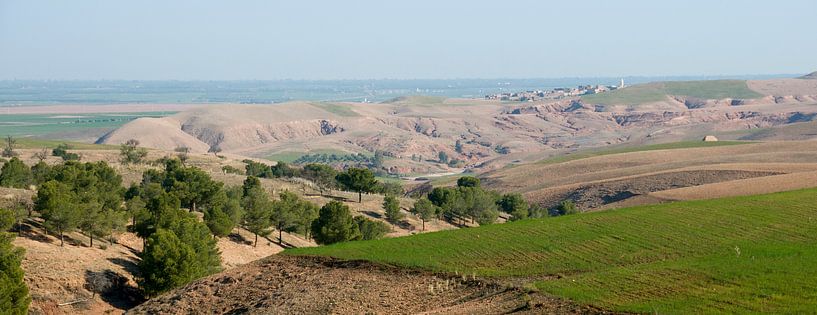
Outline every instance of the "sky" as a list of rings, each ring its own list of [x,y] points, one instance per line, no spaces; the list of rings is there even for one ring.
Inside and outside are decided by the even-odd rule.
[[[0,79],[131,79],[135,80],[356,79],[544,78],[691,75],[720,75],[805,73],[817,70],[817,0],[738,1],[698,0],[680,1],[520,1],[437,1],[417,0],[405,1],[215,0],[175,1],[131,0],[0,0]]]

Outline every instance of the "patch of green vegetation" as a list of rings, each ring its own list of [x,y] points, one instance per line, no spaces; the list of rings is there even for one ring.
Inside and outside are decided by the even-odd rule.
[[[403,184],[404,182],[403,180],[398,177],[392,176],[375,176],[375,179],[380,182],[385,183],[390,183]]]
[[[608,105],[615,104],[621,104],[634,105],[657,102],[667,100],[666,94],[661,83],[649,83],[638,85],[630,86],[623,89],[596,94],[582,96],[580,99],[586,103],[595,104],[604,104]]]
[[[764,96],[748,88],[746,80],[712,80],[710,81],[682,81],[664,82],[664,88],[667,94],[692,97],[703,99],[722,99],[726,98],[743,99],[754,99]]]
[[[398,266],[471,275],[502,277],[531,277],[558,276],[535,282],[536,287],[547,293],[608,309],[620,311],[671,313],[807,313],[817,308],[817,284],[812,273],[817,267],[817,207],[817,188],[765,195],[672,203],[523,221],[380,240],[344,243],[321,247],[290,249],[283,254],[329,256],[345,259],[360,259]]]
[[[462,177],[468,175],[464,174],[451,174],[453,175],[448,175],[435,177],[431,177],[429,182],[432,186],[436,187],[441,186],[452,186],[456,185],[457,180]]]
[[[50,114],[18,114],[0,115],[0,135],[25,136],[44,136],[42,135],[57,136],[64,135],[65,133],[80,132],[88,130],[112,130],[121,126],[128,122],[141,117],[162,117],[173,114],[175,112],[146,112],[142,113],[97,113],[74,115]]]
[[[445,97],[437,96],[413,95],[415,96],[405,96],[386,101],[383,103],[390,103],[410,105],[425,106],[439,105],[443,105],[446,99]]]
[[[68,144],[71,150],[117,150],[121,147],[115,145],[97,144],[86,143],[66,141],[41,139],[27,137],[25,138],[15,138],[17,141],[16,148],[21,149],[39,149],[46,148],[50,150],[55,148],[61,144]]]
[[[349,106],[344,104],[330,103],[313,103],[312,105],[322,109],[333,114],[344,117],[356,117],[361,116],[357,112],[353,111]]]
[[[714,142],[694,141],[684,141],[678,142],[638,146],[632,146],[603,150],[594,150],[582,151],[575,153],[558,156],[546,159],[536,162],[538,164],[551,164],[560,163],[587,158],[606,155],[637,152],[660,150],[682,149],[689,148],[714,147],[735,145],[750,144],[755,142],[741,141],[718,141]]]
[[[318,150],[312,150],[308,152],[287,151],[283,151],[272,154],[265,157],[265,159],[273,161],[279,161],[289,163],[293,162],[304,156],[312,154],[326,154],[347,155],[351,153],[338,150],[326,149],[320,149]],[[362,152],[365,156],[370,157],[374,154],[367,152]]]
[[[587,103],[611,105],[615,104],[632,105],[638,105],[666,100],[667,95],[683,96],[704,99],[723,99],[727,98],[744,99],[754,99],[764,96],[748,88],[746,80],[711,80],[707,81],[679,81],[651,83],[631,86],[623,89],[602,93],[583,96],[580,98]]]

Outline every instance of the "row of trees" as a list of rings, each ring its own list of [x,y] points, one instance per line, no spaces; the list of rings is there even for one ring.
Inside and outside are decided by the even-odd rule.
[[[88,237],[92,247],[94,238],[110,237],[115,231],[122,230],[126,223],[127,217],[122,206],[124,189],[121,184],[123,178],[104,162],[90,163],[82,163],[70,161],[60,165],[51,167],[42,163],[37,181],[41,183],[34,201],[34,207],[40,214],[47,229],[59,233],[61,247],[64,245],[64,234],[79,229]]]
[[[422,220],[424,231],[426,222],[433,219],[463,220],[468,219],[481,225],[490,224],[496,221],[500,211],[508,214],[511,221],[533,218],[574,214],[580,211],[571,200],[564,200],[557,207],[550,209],[535,205],[528,204],[521,194],[517,193],[500,194],[496,192],[483,189],[478,178],[466,176],[458,179],[456,187],[436,187],[427,195],[415,201],[411,211]]]
[[[272,166],[250,160],[245,160],[246,168],[246,175],[251,176],[265,178],[299,177],[312,181],[323,195],[325,191],[330,191],[339,188],[358,193],[359,197],[357,201],[362,202],[362,195],[365,193],[382,193],[388,195],[398,195],[403,193],[402,187],[398,184],[394,183],[382,183],[376,180],[374,173],[370,169],[364,168],[349,168],[342,172],[338,171],[329,165],[317,163],[306,164],[301,168],[293,167],[286,163],[280,162]]]
[[[278,231],[278,241],[283,245],[282,232],[297,233],[313,239],[320,244],[325,244],[362,239],[374,239],[382,237],[388,230],[388,226],[382,222],[369,220],[361,216],[353,218],[348,206],[336,201],[330,202],[319,209],[317,205],[302,199],[294,193],[286,191],[280,193],[278,200],[271,201],[266,193],[260,185],[260,181],[254,177],[248,177],[242,187],[245,194],[243,205],[246,212],[244,216],[243,224],[246,229],[255,234],[254,244],[257,244],[257,237],[269,235],[273,229]]]

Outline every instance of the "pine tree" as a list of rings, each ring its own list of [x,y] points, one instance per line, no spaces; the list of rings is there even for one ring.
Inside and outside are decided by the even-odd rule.
[[[319,207],[315,204],[311,202],[306,201],[302,201],[294,211],[295,213],[295,231],[303,235],[308,238],[310,237],[311,227],[312,223],[318,218],[319,211]]]
[[[92,203],[83,204],[81,209],[82,213],[79,224],[80,230],[89,237],[89,247],[93,247],[94,236],[100,234],[99,230],[104,228],[102,225],[102,208],[97,202],[90,202]]]
[[[387,219],[390,223],[395,224],[404,218],[404,214],[400,210],[400,205],[398,199],[391,195],[389,195],[384,198],[383,207],[385,211],[385,215]]]
[[[279,200],[273,202],[270,219],[273,227],[278,231],[278,236],[279,244],[283,245],[282,234],[285,231],[290,231],[295,227],[296,217],[296,210],[300,205],[301,201],[295,193],[284,191],[279,196]]]
[[[195,253],[189,245],[185,244],[172,232],[161,229],[148,238],[139,263],[141,278],[137,280],[142,291],[148,296],[154,296],[171,289],[187,283],[195,279]]]
[[[349,190],[357,192],[359,195],[359,202],[362,202],[362,192],[374,192],[377,187],[377,181],[375,178],[373,173],[369,169],[351,168],[337,175],[336,180]]]
[[[413,207],[412,212],[420,218],[422,222],[422,231],[425,231],[425,223],[430,220],[433,219],[436,213],[435,205],[428,199],[424,197],[424,198],[419,199],[415,202]]]
[[[64,246],[64,233],[71,232],[79,225],[82,214],[80,210],[80,205],[75,195],[66,184],[51,180],[43,184],[39,189],[36,198],[35,209],[39,211],[45,221],[45,226],[50,230],[57,231],[60,237],[60,246]]]
[[[0,186],[15,188],[27,188],[32,181],[31,171],[18,157],[13,157],[0,168]]]
[[[260,187],[253,187],[248,191],[246,196],[243,201],[244,214],[243,219],[243,226],[255,235],[254,247],[257,246],[258,235],[265,236],[270,234],[272,204],[268,197],[266,192]]]
[[[351,214],[349,207],[338,201],[333,200],[321,207],[318,218],[312,224],[312,230],[313,236],[317,243],[322,244],[328,244],[359,239],[361,237],[359,228]]]
[[[171,289],[179,287],[194,280],[221,271],[220,254],[216,246],[216,242],[210,235],[208,228],[194,217],[180,209],[175,209],[178,213],[177,220],[171,229],[160,228],[147,239],[144,251],[140,254],[141,260],[139,264],[141,277],[137,281],[140,287],[147,296],[153,296]]]
[[[21,262],[24,256],[24,249],[13,246],[12,242],[14,234],[5,232],[13,221],[13,214],[6,210],[0,209],[0,311],[4,314],[11,314],[20,315],[27,314],[31,298],[28,293],[28,289],[24,281],[24,272],[21,266]]]
[[[239,188],[237,194],[234,192],[229,193],[223,190],[218,193],[212,200],[210,204],[205,207],[204,214],[204,221],[214,236],[221,237],[227,236],[240,221],[243,211],[240,205],[240,200],[241,192]]]
[[[502,197],[497,203],[502,211],[512,215],[510,220],[514,221],[517,220],[521,220],[527,218],[529,214],[528,211],[529,206],[521,194],[517,193],[510,193],[502,196]]]

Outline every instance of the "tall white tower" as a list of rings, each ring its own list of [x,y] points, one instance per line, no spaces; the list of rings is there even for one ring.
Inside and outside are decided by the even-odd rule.
[[[619,87],[618,88],[620,89],[625,87],[624,79],[622,78],[621,78]]]

